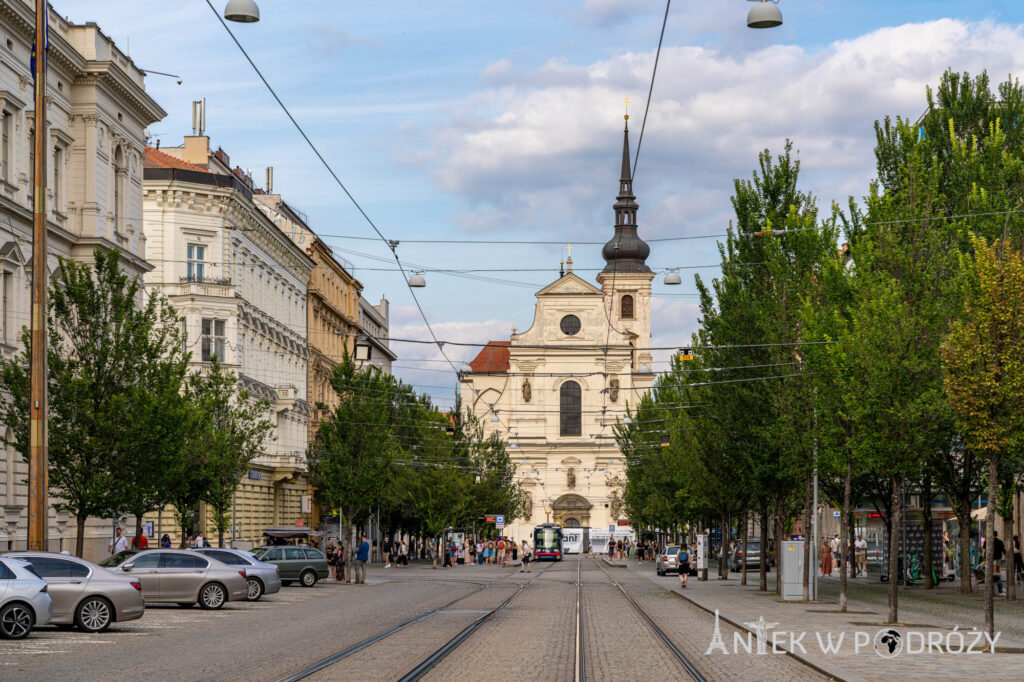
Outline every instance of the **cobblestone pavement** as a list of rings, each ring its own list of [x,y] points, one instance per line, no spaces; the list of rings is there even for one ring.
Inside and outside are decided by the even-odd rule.
[[[526,582],[536,576],[536,580],[437,666],[425,679],[432,680],[492,680],[506,678],[557,680],[572,680],[575,648],[576,561],[565,561],[551,564],[536,564],[531,574],[513,573],[509,580]]]
[[[976,597],[958,600],[951,590],[939,595],[901,592],[900,620],[904,625],[882,628],[887,608],[884,586],[869,585],[866,580],[852,586],[848,613],[837,613],[834,597],[838,590],[828,579],[822,581],[822,604],[784,603],[772,592],[758,593],[755,575],[748,586],[741,586],[738,575],[730,574],[730,580],[699,582],[691,577],[683,597],[706,609],[720,611],[723,640],[730,655],[715,653],[704,659],[756,661],[784,657],[749,655],[743,652],[734,655],[734,643],[723,619],[745,624],[751,632],[760,617],[773,626],[780,649],[795,651],[800,657],[838,679],[865,680],[977,679],[979,671],[987,671],[1006,679],[1024,679],[1024,655],[1009,653],[962,655],[948,653],[946,642],[958,649],[958,638],[955,634],[948,640],[955,625],[968,629],[977,623]],[[681,593],[676,576],[656,577],[652,565],[629,562],[629,575]],[[902,651],[891,658],[884,658],[876,653],[874,640],[879,631],[896,629],[903,641]],[[818,633],[826,644],[830,632],[835,643],[842,634],[843,642],[837,652],[824,653],[818,642]],[[1016,615],[1005,617],[1010,612],[1024,607],[1003,602],[997,614],[997,630],[1001,612],[1006,622],[1016,623]],[[1021,640],[1005,632],[999,641],[1000,647],[1021,648]],[[792,645],[790,633],[806,633],[800,646]],[[711,641],[711,628],[702,633],[706,643]],[[943,643],[929,648],[928,636]],[[769,590],[774,590],[775,574],[770,573]],[[857,636],[870,640],[856,648]],[[968,634],[965,639],[969,645],[975,636]],[[883,653],[888,648],[880,642]]]
[[[38,628],[28,639],[16,642],[0,641],[0,680],[92,680],[129,675],[135,665],[142,666],[149,678],[159,680],[274,680],[426,610],[440,606],[479,587],[447,572],[432,571],[428,568],[403,571],[402,580],[384,583],[391,575],[383,570],[371,571],[368,586],[321,583],[312,588],[289,587],[256,603],[232,602],[217,612],[168,606],[150,606],[141,620],[114,625],[107,632],[93,635],[47,627]]]

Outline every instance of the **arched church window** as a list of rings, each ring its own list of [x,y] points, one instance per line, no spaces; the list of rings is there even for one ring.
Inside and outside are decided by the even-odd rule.
[[[560,436],[580,436],[582,431],[581,388],[577,382],[567,381],[560,387]]]
[[[621,299],[621,305],[620,309],[621,313],[621,318],[626,319],[634,319],[634,298],[630,295],[624,295]]]

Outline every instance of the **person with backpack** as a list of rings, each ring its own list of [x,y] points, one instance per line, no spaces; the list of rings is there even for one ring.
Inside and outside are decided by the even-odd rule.
[[[690,553],[688,547],[684,544],[682,544],[679,549],[677,556],[677,571],[680,579],[681,587],[685,589],[687,586],[687,581],[690,569]]]

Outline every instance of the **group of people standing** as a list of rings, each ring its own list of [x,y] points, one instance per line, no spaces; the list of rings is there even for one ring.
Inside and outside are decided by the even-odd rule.
[[[852,576],[867,575],[867,554],[868,546],[862,534],[858,533],[857,538],[854,542],[847,541],[846,556],[846,565],[852,567]],[[820,572],[821,576],[831,576],[834,570],[839,571],[841,544],[839,534],[835,534],[833,538],[824,538],[821,547]]]

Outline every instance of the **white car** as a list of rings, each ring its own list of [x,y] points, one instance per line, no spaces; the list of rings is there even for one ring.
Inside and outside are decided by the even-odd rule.
[[[52,617],[53,603],[48,593],[47,583],[39,576],[28,562],[4,557],[0,562],[0,639],[22,639],[28,636],[35,626],[48,624]]]

